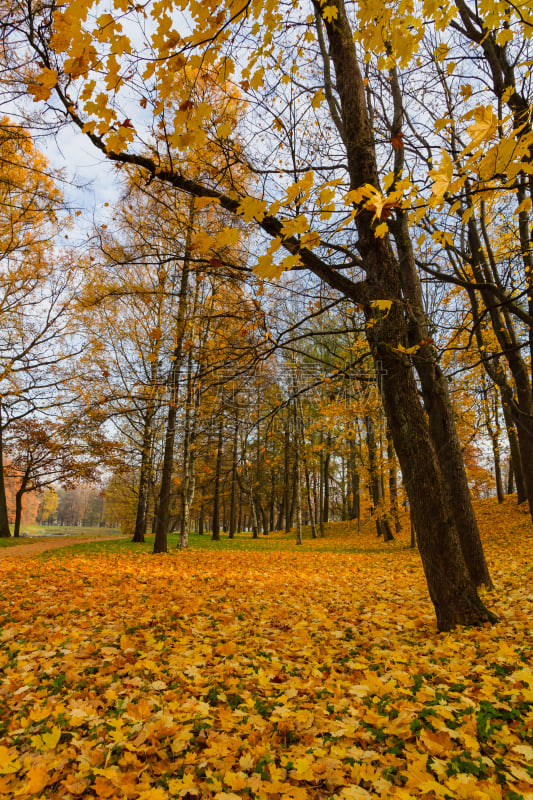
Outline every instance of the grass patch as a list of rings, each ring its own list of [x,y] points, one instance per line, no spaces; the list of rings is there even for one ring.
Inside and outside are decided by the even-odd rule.
[[[35,524],[23,526],[23,533],[28,535],[18,537],[0,538],[0,548],[7,548],[37,543],[50,541],[53,537],[64,538],[76,536],[99,537],[104,538],[113,535],[120,535],[121,532],[119,528],[107,528],[83,526],[42,526]]]
[[[189,534],[189,551],[247,552],[287,552],[298,553],[303,551],[324,552],[337,552],[343,554],[389,554],[393,551],[405,550],[409,542],[409,533],[406,528],[394,541],[386,543],[376,537],[374,520],[367,520],[358,529],[357,522],[331,522],[325,528],[325,538],[312,539],[310,526],[303,526],[303,546],[297,546],[295,542],[296,535],[295,531],[272,532],[254,539],[251,532],[242,532],[237,534],[234,539],[230,539],[227,533],[221,534],[220,541],[213,541],[209,532],[203,535],[195,533]],[[145,543],[133,543],[129,537],[113,541],[92,542],[82,543],[66,547],[56,551],[43,553],[41,557],[45,559],[53,557],[69,557],[73,555],[89,555],[122,554],[126,557],[153,553],[154,535],[147,535]],[[179,551],[179,534],[171,532],[168,536],[168,552]]]

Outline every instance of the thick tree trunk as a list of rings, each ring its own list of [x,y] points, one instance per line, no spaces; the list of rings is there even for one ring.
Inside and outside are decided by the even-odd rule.
[[[418,346],[419,350],[412,357],[421,383],[424,407],[428,415],[430,432],[441,471],[446,484],[464,556],[472,579],[477,586],[492,584],[482,545],[469,487],[446,378],[436,360],[436,352],[431,344],[424,311],[421,286],[416,268],[412,246],[407,227],[407,218],[404,212],[399,212],[398,220],[393,228],[398,252],[403,292],[408,302],[408,340],[410,346]]]
[[[435,607],[438,629],[448,630],[459,624],[476,625],[495,619],[482,604],[466,563],[456,527],[449,496],[430,434],[427,419],[419,401],[417,386],[412,373],[409,360],[397,348],[407,342],[407,330],[403,313],[404,303],[401,291],[400,270],[388,237],[376,238],[373,232],[374,219],[371,211],[361,209],[356,217],[358,236],[358,249],[367,271],[367,283],[374,297],[391,300],[390,310],[384,314],[366,303],[367,336],[376,365],[380,365],[383,377],[381,391],[385,411],[409,497],[423,565],[431,598]],[[335,66],[337,90],[340,102],[345,146],[352,191],[366,184],[379,188],[374,140],[366,105],[365,86],[359,66],[352,33],[342,0],[331,0],[337,11],[337,18],[325,20],[331,57]],[[315,6],[320,13],[320,3],[316,0]]]

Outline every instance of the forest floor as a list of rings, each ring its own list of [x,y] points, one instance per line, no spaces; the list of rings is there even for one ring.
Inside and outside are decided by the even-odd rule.
[[[0,670],[0,797],[21,800],[32,798],[156,800],[210,798],[218,800],[360,800],[369,798],[491,800],[533,800],[533,531],[529,517],[510,497],[500,508],[493,500],[480,502],[477,512],[496,589],[483,597],[501,619],[497,625],[438,634],[417,551],[410,549],[408,528],[389,545],[377,540],[372,524],[331,523],[324,540],[306,540],[300,549],[283,534],[211,543],[209,537],[191,537],[191,549],[155,556],[124,541],[77,545],[31,558],[18,558],[12,550],[0,563]]]

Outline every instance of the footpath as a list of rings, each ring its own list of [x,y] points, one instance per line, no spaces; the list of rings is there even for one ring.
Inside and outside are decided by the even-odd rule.
[[[105,536],[98,536],[94,537],[85,535],[68,537],[70,536],[51,537],[47,540],[43,539],[39,539],[33,543],[26,540],[19,545],[0,547],[0,560],[7,557],[14,557],[18,558],[36,555],[46,551],[58,549],[76,544],[114,540],[119,540],[123,538],[121,535]]]

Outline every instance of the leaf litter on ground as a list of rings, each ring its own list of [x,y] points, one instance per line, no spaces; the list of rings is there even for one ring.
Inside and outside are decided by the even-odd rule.
[[[0,565],[2,580],[0,651],[0,796],[4,798],[92,798],[146,800],[213,798],[217,800],[364,800],[368,798],[458,798],[466,800],[533,800],[532,531],[528,517],[509,500],[500,508],[491,499],[480,505],[480,522],[496,587],[485,599],[501,618],[496,626],[438,634],[418,555],[406,547],[408,531],[390,547],[378,544],[369,527],[360,533],[352,523],[338,523],[328,532],[329,552],[308,541],[301,552],[224,552],[191,550],[157,557],[105,554],[29,559],[6,558]],[[340,553],[347,541],[368,552]]]

